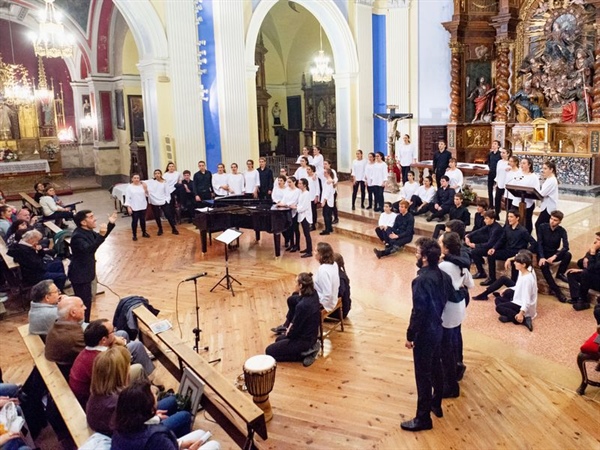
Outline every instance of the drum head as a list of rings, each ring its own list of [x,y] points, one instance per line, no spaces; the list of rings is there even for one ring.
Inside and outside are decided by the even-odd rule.
[[[259,372],[263,372],[275,366],[276,362],[274,358],[268,355],[257,355],[250,358],[245,362],[244,366],[244,370],[250,373]]]

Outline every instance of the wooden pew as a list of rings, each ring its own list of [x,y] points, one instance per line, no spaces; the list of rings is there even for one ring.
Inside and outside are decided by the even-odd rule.
[[[66,380],[55,363],[47,360],[44,355],[45,346],[40,336],[29,334],[29,325],[26,324],[19,327],[19,331],[33,360],[43,379],[77,447],[80,447],[94,433],[87,424],[86,415],[69,386]]]
[[[207,388],[204,392],[201,403],[206,410],[240,447],[247,448],[257,448],[252,439],[255,432],[264,439],[268,439],[265,419],[263,411],[254,404],[252,399],[234,387],[233,382],[227,379],[178,337],[173,330],[167,330],[157,335],[152,332],[150,328],[152,324],[160,320],[143,306],[139,306],[132,311],[140,322],[140,338],[144,344],[171,373],[176,379],[181,380],[184,367],[188,367],[205,383]],[[168,356],[162,348],[164,345],[176,355],[177,361]]]
[[[44,221],[44,226],[50,230],[53,234],[56,234],[62,231],[64,231],[52,221]],[[71,239],[72,238],[68,237],[64,239],[65,242],[70,245]]]
[[[0,237],[0,255],[1,259],[0,266],[7,284],[11,291],[21,296],[24,310],[27,310],[29,304],[28,299],[28,289],[23,286],[22,281],[20,267],[8,253],[8,248],[6,243],[3,238]],[[6,310],[3,303],[0,303],[0,314],[6,312]]]
[[[26,193],[24,192],[20,192],[19,194],[21,198],[23,206],[25,206],[29,205],[29,207],[33,209],[33,212],[37,215],[42,216],[43,212],[41,205]]]

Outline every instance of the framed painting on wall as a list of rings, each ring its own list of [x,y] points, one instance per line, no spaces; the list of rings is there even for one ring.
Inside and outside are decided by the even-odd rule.
[[[144,122],[144,114],[142,96],[140,95],[128,95],[129,117],[129,122],[131,133],[130,133],[132,141],[144,141],[144,133],[145,129]]]
[[[125,121],[124,100],[123,94],[123,90],[115,90],[115,106],[116,116],[117,128],[122,130],[126,129]]]

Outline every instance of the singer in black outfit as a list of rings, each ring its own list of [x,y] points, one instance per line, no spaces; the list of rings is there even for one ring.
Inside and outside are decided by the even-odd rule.
[[[433,158],[433,171],[435,175],[436,179],[436,184],[438,188],[441,186],[440,181],[442,177],[445,173],[449,166],[449,162],[452,157],[451,152],[446,149],[446,144],[442,139],[438,143],[438,152],[436,152]]]
[[[501,158],[501,155],[499,150],[501,145],[499,140],[494,140],[492,143],[492,147],[487,157],[486,163],[489,169],[487,182],[488,194],[488,201],[490,205],[494,205],[493,196],[494,189],[496,174],[497,176],[497,165]]]

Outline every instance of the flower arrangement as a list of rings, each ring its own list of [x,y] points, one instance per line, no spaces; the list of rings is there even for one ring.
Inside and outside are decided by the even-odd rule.
[[[474,191],[471,185],[467,184],[464,184],[461,191],[463,196],[463,203],[466,207],[472,204],[476,201],[477,197],[477,195]]]
[[[58,145],[54,144],[47,144],[42,148],[43,152],[47,154],[50,160],[51,160],[55,159],[56,153],[57,155],[60,151],[60,147]]]
[[[12,150],[8,148],[0,148],[0,162],[8,162],[17,161],[18,157],[17,153]]]

